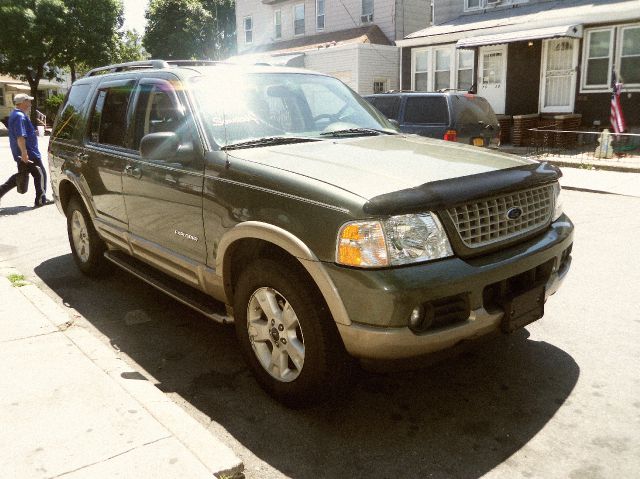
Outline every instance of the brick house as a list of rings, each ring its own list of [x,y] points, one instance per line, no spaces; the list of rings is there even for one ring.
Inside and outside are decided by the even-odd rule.
[[[572,117],[584,126],[608,126],[609,120],[611,89],[611,77],[613,69],[625,84],[621,100],[628,125],[640,125],[640,0],[436,0],[434,8],[433,25],[410,34],[396,42],[401,49],[401,89],[432,90],[447,88],[470,89],[487,98],[496,112],[505,118],[530,114],[540,117]]]

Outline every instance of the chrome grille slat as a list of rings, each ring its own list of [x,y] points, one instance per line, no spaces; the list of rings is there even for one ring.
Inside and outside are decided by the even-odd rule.
[[[500,196],[483,199],[448,209],[447,211],[463,243],[470,248],[477,248],[508,240],[539,228],[549,221],[552,213],[553,205],[553,185],[545,185]],[[519,207],[522,211],[522,215],[516,219],[508,219],[507,211],[514,207]]]

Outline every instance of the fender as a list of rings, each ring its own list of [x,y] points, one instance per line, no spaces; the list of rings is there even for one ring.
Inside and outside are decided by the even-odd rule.
[[[277,245],[297,258],[316,284],[325,300],[336,323],[347,325],[352,324],[345,307],[336,287],[324,268],[322,263],[301,239],[281,228],[270,224],[256,221],[247,221],[238,224],[224,234],[220,241],[216,257],[216,274],[222,279],[226,258],[226,251],[236,241],[249,238],[262,240]],[[225,284],[225,291],[227,298],[231,298],[230,292]]]
[[[86,200],[91,197],[89,190],[86,186],[86,182],[81,177],[71,170],[65,169],[63,173],[63,179],[58,184],[58,196],[60,197],[60,187],[65,181],[70,183],[77,192],[90,215],[93,220],[97,217],[95,208],[92,202]],[[60,209],[62,207],[62,198],[60,198]],[[62,211],[66,216],[66,211]]]

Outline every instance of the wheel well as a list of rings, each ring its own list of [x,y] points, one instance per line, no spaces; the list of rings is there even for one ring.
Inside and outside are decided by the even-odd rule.
[[[253,238],[246,238],[234,242],[225,253],[224,268],[223,275],[225,288],[228,298],[233,298],[235,291],[237,281],[241,273],[247,266],[252,261],[259,258],[265,258],[277,260],[284,263],[293,268],[302,275],[317,294],[318,298],[323,301],[324,306],[326,307],[326,303],[318,287],[313,279],[297,258],[282,248],[270,242]]]
[[[60,183],[58,193],[60,202],[63,210],[66,214],[69,202],[73,196],[80,196],[80,195],[75,186],[69,181],[64,181]]]

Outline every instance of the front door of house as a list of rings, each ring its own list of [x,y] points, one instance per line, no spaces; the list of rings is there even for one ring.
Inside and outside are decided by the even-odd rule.
[[[507,45],[498,45],[480,48],[478,71],[478,94],[486,98],[494,110],[496,114],[505,114],[506,82]]]
[[[578,56],[577,40],[570,38],[561,38],[557,39],[547,40],[543,42],[541,90],[540,95],[540,112],[572,112],[574,107],[576,80],[576,71]]]

